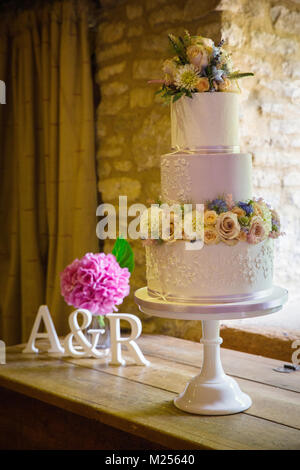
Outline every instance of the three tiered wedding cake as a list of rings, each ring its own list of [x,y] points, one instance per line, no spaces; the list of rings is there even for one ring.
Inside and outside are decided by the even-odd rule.
[[[280,224],[278,215],[261,199],[253,198],[252,181],[252,159],[250,154],[240,153],[239,144],[239,95],[228,81],[238,78],[238,74],[231,72],[221,44],[217,47],[206,38],[187,36],[185,46],[177,57],[173,58],[173,65],[167,64],[166,74],[161,91],[171,98],[171,125],[172,153],[161,156],[161,195],[158,203],[141,216],[141,228],[145,241],[148,295],[176,302],[211,303],[240,301],[262,297],[271,291],[273,274],[273,239],[280,235]],[[168,235],[164,234],[161,221],[164,217],[164,205],[203,204],[201,241],[183,229],[181,239],[174,237],[174,215],[171,219]],[[182,82],[184,70],[195,73],[196,78],[190,75],[190,82]],[[153,238],[153,222],[157,229],[157,237]],[[192,225],[197,225],[194,220],[195,209],[191,213]],[[220,72],[212,74],[212,65]],[[209,61],[209,54],[218,59]],[[176,44],[176,39],[172,36],[171,41]]]

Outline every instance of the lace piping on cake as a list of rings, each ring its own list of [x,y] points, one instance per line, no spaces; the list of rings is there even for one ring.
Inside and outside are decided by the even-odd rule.
[[[189,169],[190,169],[190,164],[188,160],[182,157],[177,157],[177,159],[174,155],[171,159],[162,157],[161,164],[161,177],[162,197],[164,201],[169,204],[180,203],[186,203],[190,202],[191,198],[191,186],[192,182]],[[167,188],[177,189],[177,193],[175,195],[175,199],[170,197],[168,193]]]
[[[197,258],[196,254],[187,262],[175,253],[171,253],[168,246],[163,245],[147,247],[146,252],[147,282],[151,284],[151,281],[157,282],[159,286],[159,291],[166,297],[171,294],[166,287],[171,285],[176,288],[184,289],[192,285],[197,279],[206,283],[212,283],[216,282],[218,286],[233,287],[242,279],[252,285],[258,282],[260,276],[263,275],[264,279],[270,279],[273,274],[273,250],[268,241],[262,243],[256,256],[251,255],[252,247],[247,247],[246,253],[240,253],[235,257],[230,259],[230,275],[225,277],[224,273],[228,271],[228,258],[223,254],[219,254],[216,258],[214,264],[207,267]]]

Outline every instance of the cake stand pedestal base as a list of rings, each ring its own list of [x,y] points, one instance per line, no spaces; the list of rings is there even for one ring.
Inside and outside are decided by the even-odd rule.
[[[223,369],[220,357],[220,347],[222,340],[219,336],[220,322],[217,320],[202,320],[202,329],[203,335],[201,341],[204,347],[204,352],[202,368],[200,374],[195,377],[187,384],[185,390],[174,401],[175,406],[184,411],[196,414],[209,415],[224,415],[236,413],[246,410],[251,406],[252,402],[250,397],[241,391],[238,384],[233,378],[226,375]]]
[[[261,316],[274,313],[280,310],[288,297],[288,291],[278,286],[274,286],[269,293],[258,299],[229,303],[218,304],[208,303],[183,303],[173,302],[159,298],[155,298],[149,295],[146,287],[139,289],[135,292],[135,300],[141,311],[149,315],[172,319],[193,320],[202,320],[202,337],[200,341],[203,345],[203,362],[200,374],[189,381],[184,390],[174,401],[175,406],[181,410],[194,414],[207,415],[226,415],[241,412],[249,408],[252,403],[251,398],[240,390],[238,383],[231,377],[226,375],[222,366],[220,354],[220,346],[223,340],[219,337],[221,320],[238,319]]]

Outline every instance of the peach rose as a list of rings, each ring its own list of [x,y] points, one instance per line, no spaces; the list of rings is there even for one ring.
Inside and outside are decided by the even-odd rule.
[[[213,244],[217,244],[220,240],[219,234],[214,226],[208,226],[204,228],[204,243],[209,245]]]
[[[208,91],[210,87],[209,82],[209,80],[205,77],[200,77],[196,85],[196,88],[198,92],[204,92]]]
[[[247,239],[247,232],[246,232],[242,230],[241,230],[239,234],[239,240],[241,241],[245,241],[246,243]]]
[[[224,82],[219,82],[218,85],[218,90],[221,91],[229,91],[231,88],[231,82],[228,78],[224,78],[223,81]]]
[[[218,216],[216,212],[213,210],[206,210],[204,213],[204,224],[207,225],[215,225],[217,221]]]
[[[240,89],[238,83],[238,81],[236,80],[225,78],[223,78],[223,82],[220,82],[216,83],[217,90],[221,92],[225,92],[240,93]]]
[[[238,241],[238,237],[240,233],[240,226],[238,222],[238,219],[236,214],[230,211],[220,214],[217,220],[216,229],[220,237],[221,241],[229,245],[235,245]]]

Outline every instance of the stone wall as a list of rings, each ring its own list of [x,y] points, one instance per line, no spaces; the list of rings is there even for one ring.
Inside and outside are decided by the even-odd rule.
[[[160,103],[154,96],[155,87],[147,85],[147,80],[160,77],[162,60],[169,56],[167,37],[168,33],[180,34],[187,28],[192,34],[199,34],[218,40],[222,37],[227,39],[233,54],[234,63],[243,71],[254,71],[255,77],[241,80],[241,149],[253,153],[255,194],[260,195],[273,202],[281,214],[288,237],[276,243],[276,282],[289,288],[294,296],[298,295],[296,284],[300,275],[300,233],[299,229],[300,189],[300,138],[297,134],[299,114],[300,53],[299,46],[300,20],[300,1],[240,0],[139,0],[102,0],[102,10],[96,40],[97,82],[100,86],[101,100],[97,113],[98,161],[99,190],[103,201],[118,205],[118,195],[128,195],[128,204],[135,202],[147,203],[159,195],[160,187],[159,159],[161,154],[170,150],[170,133],[169,109]],[[132,279],[132,294],[124,303],[122,310],[138,313],[132,297],[135,289],[145,285],[145,263],[144,250],[139,241],[133,243],[137,266]],[[172,333],[197,339],[200,333],[197,324],[144,320],[148,332],[158,326],[163,333],[173,326]],[[105,242],[105,251],[111,250],[112,242]]]
[[[217,8],[222,9],[222,36],[229,41],[232,47],[234,64],[239,64],[240,70],[252,70],[255,74],[255,78],[241,80],[243,91],[241,98],[241,121],[240,125],[242,150],[253,153],[255,194],[260,195],[272,203],[281,215],[283,225],[287,235],[276,242],[275,275],[275,282],[290,289],[290,299],[299,298],[300,262],[300,140],[299,132],[300,102],[300,1],[238,0],[232,1],[222,0]]]

